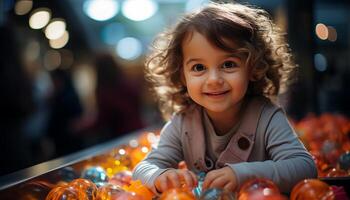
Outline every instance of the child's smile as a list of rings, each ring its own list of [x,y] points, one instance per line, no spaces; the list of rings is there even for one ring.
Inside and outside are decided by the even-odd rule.
[[[229,93],[229,90],[226,90],[222,91],[215,91],[203,92],[203,94],[208,96],[208,98],[218,99],[223,98]]]

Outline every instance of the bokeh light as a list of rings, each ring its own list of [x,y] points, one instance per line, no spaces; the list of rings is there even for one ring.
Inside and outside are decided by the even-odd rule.
[[[317,54],[315,54],[314,58],[314,62],[316,70],[322,72],[326,70],[327,68],[327,60],[325,56],[323,54],[319,53]]]
[[[18,1],[15,5],[15,6],[14,10],[17,15],[24,15],[28,13],[29,13],[33,6],[33,1],[31,0],[22,0]]]
[[[106,25],[101,31],[101,37],[103,42],[110,45],[116,45],[118,41],[124,37],[125,37],[125,28],[123,24],[114,22],[116,23],[113,23]]]
[[[55,69],[59,67],[61,64],[61,57],[60,53],[56,50],[50,50],[46,52],[44,56],[44,66],[46,69],[50,71]]]
[[[158,9],[158,5],[155,1],[151,0],[126,0],[123,4],[122,8],[122,12],[124,16],[134,21],[142,21],[147,19],[151,17],[156,13]]]
[[[326,40],[328,38],[328,34],[329,34],[327,26],[321,23],[320,23],[316,25],[316,29],[315,31],[318,38],[322,40]]]
[[[326,27],[328,28],[329,35],[328,36],[328,40],[332,42],[335,42],[337,39],[337,32],[335,28],[331,26]]]
[[[50,20],[51,16],[51,12],[50,9],[46,8],[39,8],[35,10],[34,10],[32,14],[29,19],[29,26],[33,29],[40,29],[46,26]]]
[[[83,10],[87,16],[88,16],[92,19],[96,20],[97,21],[103,21],[108,20],[115,16],[118,12],[119,6],[118,2],[115,0],[88,0],[84,2],[83,6]]]
[[[127,37],[122,39],[118,42],[118,43],[116,47],[116,53],[122,58],[128,60],[133,60],[137,58],[141,55],[142,51],[142,47],[141,43],[138,39],[131,37]]]
[[[63,36],[66,30],[66,24],[64,20],[63,19],[55,18],[57,19],[53,19],[48,25],[45,30],[45,36],[49,39],[54,40],[59,38]]]
[[[190,12],[197,9],[206,4],[210,1],[207,0],[190,0],[189,2],[188,0],[185,6],[185,10],[186,12]]]
[[[62,48],[68,43],[69,39],[69,35],[68,31],[65,31],[63,35],[60,37],[56,39],[53,39],[49,41],[49,44],[51,48],[58,49]]]

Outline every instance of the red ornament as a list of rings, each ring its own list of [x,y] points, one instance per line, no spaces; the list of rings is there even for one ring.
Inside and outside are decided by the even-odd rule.
[[[301,200],[305,199],[310,200],[321,200],[319,199],[326,200],[334,200],[335,196],[330,186],[324,182],[321,181],[317,179],[306,179],[296,184],[298,185],[295,185],[291,193],[290,199],[293,200]]]
[[[189,191],[184,189],[177,188],[173,188],[173,189],[168,190],[163,193],[160,197],[159,200],[195,200],[195,198],[193,194]]]
[[[275,183],[274,183],[270,180],[263,178],[258,178],[256,179],[248,180],[243,184],[238,193],[238,199],[241,200],[246,200],[251,198],[251,196],[255,196],[264,197],[268,198],[268,196],[276,196],[280,195],[280,192],[278,188]]]

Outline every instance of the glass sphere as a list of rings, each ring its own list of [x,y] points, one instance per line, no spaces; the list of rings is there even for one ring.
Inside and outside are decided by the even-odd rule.
[[[121,186],[129,186],[131,182],[132,178],[132,172],[127,170],[123,170],[125,171],[121,171],[117,173],[109,179],[109,183],[110,183]]]
[[[108,177],[106,173],[102,167],[98,167],[94,166],[95,167],[89,167],[85,169],[82,173],[81,177],[85,179],[88,179],[95,183],[106,182],[108,181]]]
[[[266,196],[274,194],[280,194],[279,190],[275,183],[274,183],[270,180],[263,178],[256,178],[258,179],[253,179],[249,180],[244,183],[243,184],[238,193],[238,199],[242,200],[246,199],[250,199],[248,198],[255,193],[259,193],[264,195],[262,196]]]
[[[164,192],[162,194],[159,198],[159,200],[190,200],[194,200],[196,199],[193,194],[189,191],[183,189],[177,188],[173,188],[175,189],[171,189]]]
[[[202,200],[235,200],[234,195],[233,193],[228,192],[221,189],[214,188],[210,188],[202,193],[199,199]]]
[[[335,196],[330,186],[324,182],[321,181],[317,179],[305,179],[294,186],[291,193],[290,199],[293,200],[301,200],[305,199],[310,200],[321,200],[319,199],[326,200],[334,200]]]

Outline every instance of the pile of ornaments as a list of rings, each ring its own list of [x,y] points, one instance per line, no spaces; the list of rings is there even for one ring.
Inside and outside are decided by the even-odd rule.
[[[237,193],[232,193],[213,188],[205,191],[201,191],[201,184],[205,176],[203,173],[198,175],[198,186],[193,189],[184,187],[171,189],[158,196],[154,194],[138,180],[134,182],[131,177],[133,168],[145,157],[154,144],[155,146],[159,140],[159,134],[150,132],[142,133],[139,138],[130,141],[129,144],[121,145],[106,153],[78,163],[69,167],[61,169],[60,174],[60,181],[53,187],[51,187],[46,197],[46,200],[61,200],[65,199],[92,200],[150,200],[154,199],[163,200],[194,200],[198,199],[203,200],[230,200],[267,199],[284,200],[288,198],[279,192],[278,187],[270,180],[258,178],[245,182]],[[312,155],[317,165],[320,177],[330,177],[349,176],[350,160],[350,120],[345,117],[336,115],[324,114],[318,117],[310,115],[298,122],[291,121],[300,138]],[[290,195],[290,199],[294,200],[301,199],[335,199],[335,195],[331,187],[324,182],[317,179],[304,180],[295,185]],[[186,167],[184,163],[180,163],[179,167],[182,168]]]
[[[350,175],[350,119],[340,115],[334,115],[325,113],[319,116],[316,116],[311,114],[298,122],[292,122],[300,138],[313,157],[317,166],[319,177],[342,177]]]

